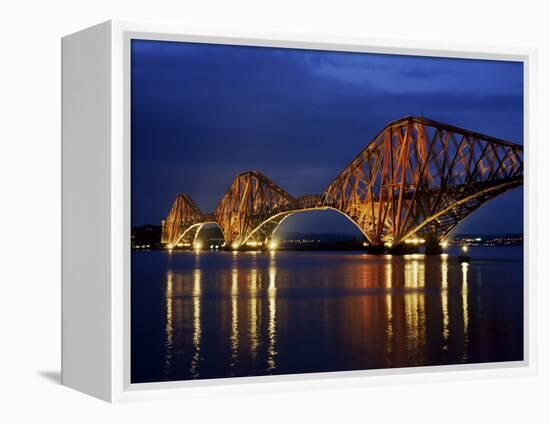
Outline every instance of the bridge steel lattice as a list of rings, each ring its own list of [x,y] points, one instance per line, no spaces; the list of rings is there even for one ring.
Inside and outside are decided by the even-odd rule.
[[[523,184],[523,146],[482,134],[419,117],[408,117],[390,123],[351,161],[320,195],[307,195],[295,198],[258,171],[250,171],[238,175],[222,198],[213,214],[203,214],[187,194],[179,194],[163,224],[162,243],[172,246],[192,244],[204,224],[217,223],[223,232],[226,244],[236,249],[245,244],[261,246],[267,245],[281,222],[291,214],[311,210],[336,210],[352,221],[364,235],[371,246],[399,245],[414,237],[420,237],[427,241],[438,242],[471,213],[486,202],[506,191]]]

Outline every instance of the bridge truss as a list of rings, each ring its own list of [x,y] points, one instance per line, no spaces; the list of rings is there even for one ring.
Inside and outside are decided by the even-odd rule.
[[[291,214],[311,210],[336,210],[352,221],[360,230],[371,245],[398,245],[413,237],[419,237],[432,242],[438,242],[473,211],[496,196],[523,183],[523,147],[503,140],[423,118],[409,117],[389,123],[319,195],[308,195],[295,198],[258,171],[250,171],[238,175],[222,198],[213,214],[204,215],[187,194],[178,195],[163,226],[162,242],[169,245],[183,242],[192,244],[203,224],[215,222],[221,227],[227,245],[237,249],[245,244],[257,246],[267,245],[280,223]]]

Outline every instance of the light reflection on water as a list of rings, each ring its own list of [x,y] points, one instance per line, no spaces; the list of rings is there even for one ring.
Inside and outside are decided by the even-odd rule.
[[[492,361],[522,360],[522,260],[480,260],[460,265],[454,256],[370,256],[355,252],[291,252],[245,253],[173,252],[170,256],[160,250],[133,255],[132,316],[132,382],[312,372]],[[471,271],[480,282],[470,286]]]
[[[201,337],[202,333],[201,324],[201,270],[196,268],[193,272],[193,281],[194,281],[192,294],[193,300],[193,352],[190,369],[190,373],[194,379],[199,376],[199,362],[201,359]]]
[[[232,271],[231,299],[231,334],[230,338],[231,348],[231,364],[230,364],[232,368],[238,365],[239,336],[239,331],[238,324],[239,326],[238,309],[238,272],[237,268],[233,268]]]
[[[462,279],[462,285],[461,289],[462,297],[463,324],[464,341],[465,347],[464,349],[463,360],[467,362],[467,357],[468,353],[467,349],[468,339],[468,319],[469,321],[468,312],[468,271],[469,263],[461,263]]]
[[[447,351],[448,347],[449,329],[449,320],[448,297],[449,293],[448,292],[448,255],[442,255],[441,270],[441,293],[442,315],[442,321],[443,325],[442,329],[443,347],[443,351]]]
[[[268,351],[267,370],[269,373],[276,368],[276,364],[275,357],[277,353],[276,350],[276,297],[276,273],[275,252],[271,251],[270,256],[269,274],[268,299],[269,304],[268,308],[269,312],[268,337]]]

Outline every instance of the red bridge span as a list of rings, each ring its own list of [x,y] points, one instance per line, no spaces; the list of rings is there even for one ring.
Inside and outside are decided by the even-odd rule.
[[[247,246],[267,247],[279,225],[292,214],[314,210],[335,210],[355,224],[372,247],[399,246],[413,239],[437,245],[451,230],[476,209],[500,194],[523,184],[523,146],[496,138],[420,117],[407,117],[392,122],[384,127],[320,194],[294,197],[259,171],[248,171],[237,175],[213,213],[203,213],[188,194],[178,194],[166,218],[162,223],[162,244],[170,248],[177,246],[193,246],[201,229],[207,224],[217,224],[223,232],[226,246],[235,249]]]

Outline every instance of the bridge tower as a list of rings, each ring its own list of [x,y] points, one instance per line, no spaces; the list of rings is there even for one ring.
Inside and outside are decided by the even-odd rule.
[[[418,117],[408,117],[390,123],[366,146],[326,189],[322,196],[322,204],[336,209],[349,216],[361,228],[371,245],[397,246],[410,239],[420,238],[431,243],[438,243],[461,221],[480,206],[500,194],[523,183],[523,146],[474,132]]]
[[[174,202],[166,219],[162,223],[162,227],[161,244],[174,247],[177,244],[190,244],[186,246],[192,246],[194,240],[204,221],[204,215],[188,194],[178,194]]]
[[[293,199],[289,194],[260,172],[256,171],[249,171],[240,174],[236,177],[218,205],[214,214],[216,220],[224,234],[226,245],[230,246],[235,249],[247,244],[252,246],[265,247],[278,224],[285,218]]]

